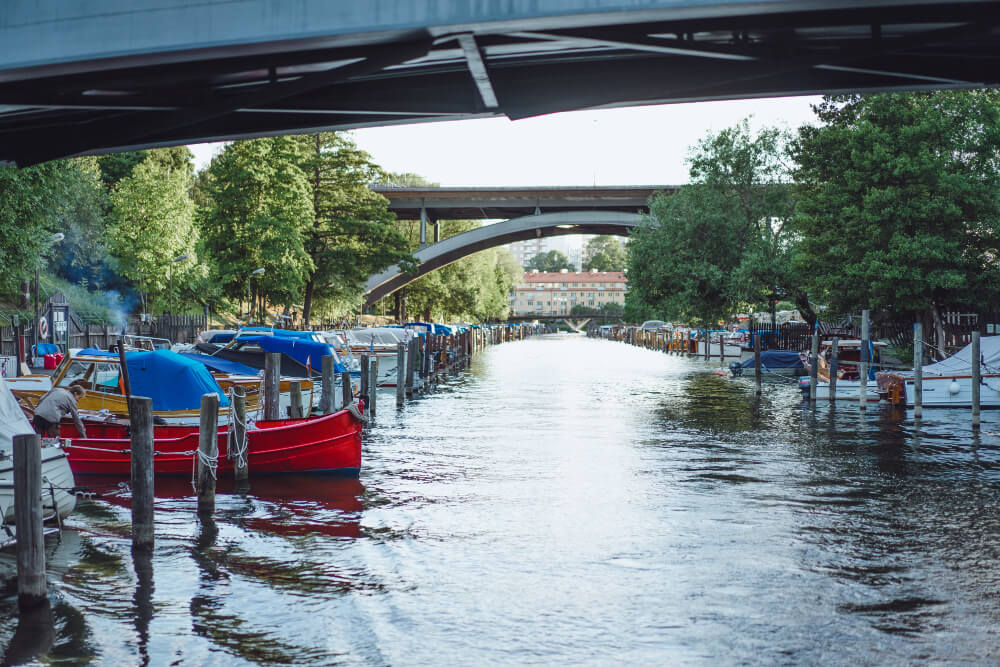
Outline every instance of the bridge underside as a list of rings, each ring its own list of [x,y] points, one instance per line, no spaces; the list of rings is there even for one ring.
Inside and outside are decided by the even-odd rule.
[[[0,11],[0,162],[27,164],[71,155],[299,132],[504,115],[514,119],[573,109],[787,95],[1000,85],[1000,48],[996,3],[910,0],[642,0],[541,0],[529,3],[417,3],[407,0],[372,2],[321,0],[203,0],[126,3],[116,0],[93,0],[87,3],[40,3],[35,0],[5,0]]]
[[[641,215],[615,212],[562,212],[525,217],[485,226],[453,236],[417,252],[415,256],[420,263],[415,271],[405,274],[396,267],[371,278],[366,286],[365,305],[370,306],[380,299],[431,272],[465,257],[480,251],[518,241],[553,236],[572,234],[594,234],[627,236],[630,230],[642,221]]]

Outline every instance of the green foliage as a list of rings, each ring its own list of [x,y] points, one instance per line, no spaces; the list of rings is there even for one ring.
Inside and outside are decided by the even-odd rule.
[[[667,320],[681,320],[696,324],[714,324],[747,304],[770,300],[773,293],[793,295],[808,307],[808,301],[799,287],[800,277],[791,270],[790,256],[795,250],[795,238],[785,225],[795,207],[786,167],[786,138],[779,130],[767,129],[753,135],[746,120],[736,126],[705,137],[688,158],[692,182],[672,195],[657,194],[651,202],[651,221],[635,230],[628,248],[630,293],[626,301],[626,314],[635,321],[647,316]]]
[[[314,298],[319,297],[330,303],[346,304],[357,300],[369,276],[410,258],[408,240],[395,225],[395,216],[388,209],[388,199],[368,189],[369,184],[385,176],[383,171],[345,135],[330,132],[296,137],[302,145],[303,158],[298,164],[308,177],[312,191],[313,217],[311,228],[307,231],[305,247],[313,266],[305,287],[303,318],[305,323],[309,322]]]
[[[264,274],[254,278],[255,285],[270,303],[291,304],[299,300],[314,265],[306,249],[307,235],[313,224],[312,189],[299,165],[306,159],[302,141],[294,137],[279,137],[234,142],[226,146],[212,161],[205,176],[198,179],[198,198],[202,203],[198,216],[205,251],[214,258],[216,275],[224,295],[237,300],[246,294],[248,278],[255,269],[265,268]]]
[[[949,91],[945,92],[828,97],[814,108],[823,126],[801,128],[795,151],[802,197],[794,221],[801,234],[801,251],[796,261],[809,280],[811,290],[835,312],[843,313],[863,308],[887,309],[910,314],[947,305],[977,309],[995,299],[1000,282],[996,260],[1000,247],[998,211],[1000,136],[1000,98],[996,91]]]
[[[537,270],[541,272],[558,272],[564,269],[572,272],[577,270],[567,256],[558,250],[551,250],[544,253],[540,253],[527,262],[525,266],[525,270]]]
[[[183,281],[192,270],[193,262],[172,263],[173,259],[184,254],[193,259],[197,237],[197,231],[194,224],[194,205],[188,193],[190,182],[190,170],[178,167],[173,161],[160,159],[151,152],[144,160],[133,168],[131,175],[118,182],[111,193],[112,222],[108,229],[110,250],[117,257],[120,272],[145,292],[162,295],[161,307],[166,307],[168,276],[172,269],[175,281]]]
[[[594,270],[601,271],[621,271],[625,269],[627,264],[627,256],[619,239],[613,236],[597,236],[589,241],[585,247],[582,263],[582,271]]]
[[[19,283],[31,277],[35,269],[40,267],[44,258],[52,253],[51,237],[53,233],[63,231],[60,227],[72,209],[74,194],[81,181],[86,179],[81,162],[70,160],[49,162],[26,168],[0,167],[0,271],[0,295],[11,297],[19,293]]]
[[[135,167],[146,159],[149,151],[125,151],[127,152],[114,153],[96,157],[100,172],[100,178],[104,184],[105,188],[109,191],[120,181],[130,176]]]

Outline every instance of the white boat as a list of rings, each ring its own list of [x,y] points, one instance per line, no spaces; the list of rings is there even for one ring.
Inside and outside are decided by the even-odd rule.
[[[859,377],[859,369],[862,341],[855,339],[838,340],[838,367],[835,400],[860,402],[861,383]],[[832,340],[821,341],[818,359],[818,377],[816,393],[818,401],[830,401],[829,375],[830,371],[830,359],[832,355]],[[887,391],[879,392],[878,383],[872,370],[866,386],[866,402],[877,402],[887,398]],[[869,353],[872,362],[877,369],[880,363],[881,350],[887,346],[885,342],[871,341]],[[799,386],[804,395],[808,396],[810,381],[808,374],[808,357],[806,363],[806,375],[799,378]]]
[[[922,406],[927,407],[971,407],[972,391],[971,364],[971,344],[966,346],[950,357],[939,362],[922,368]],[[980,344],[980,364],[981,368],[980,403],[981,407],[1000,407],[1000,336],[981,337]],[[914,402],[914,384],[912,372],[898,374],[902,379],[902,385],[905,389],[906,405],[912,406]]]
[[[8,545],[17,539],[14,524],[13,435],[34,432],[20,407],[5,383],[0,383],[0,547]],[[41,452],[43,516],[47,519],[56,519],[60,521],[73,511],[76,501],[74,492],[75,482],[65,452],[61,447],[44,443]]]

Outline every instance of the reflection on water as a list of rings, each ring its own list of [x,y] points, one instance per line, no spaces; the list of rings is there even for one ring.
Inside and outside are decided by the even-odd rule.
[[[220,480],[215,516],[199,518],[189,479],[157,480],[156,550],[151,559],[135,559],[129,550],[129,494],[112,479],[82,478],[105,496],[81,505],[61,543],[49,543],[51,605],[42,616],[19,616],[11,588],[0,604],[0,637],[8,663],[33,659],[110,664],[373,664],[762,662],[817,663],[960,661],[995,664],[1000,654],[1000,412],[986,412],[981,434],[972,432],[965,411],[927,410],[922,423],[898,409],[860,411],[853,405],[807,407],[792,383],[775,378],[756,399],[751,380],[715,376],[715,365],[580,337],[558,335],[489,349],[438,391],[394,412],[390,388],[377,426],[366,439],[361,481],[310,477],[259,477],[238,494],[229,480]],[[0,554],[0,568],[9,573],[13,554]]]

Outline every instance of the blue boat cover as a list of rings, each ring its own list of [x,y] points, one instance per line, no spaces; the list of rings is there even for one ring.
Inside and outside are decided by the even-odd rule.
[[[243,327],[238,331],[237,336],[241,339],[246,338],[247,335],[258,336],[269,335],[284,338],[298,339],[314,341],[315,333],[311,331],[298,331],[264,327]]]
[[[168,350],[154,350],[156,351],[128,352],[126,358],[132,395],[150,397],[153,402],[153,409],[159,411],[200,409],[201,396],[209,392],[218,394],[221,406],[229,406],[226,395],[204,365]],[[89,347],[78,354],[117,359],[117,354]]]
[[[302,340],[294,338],[275,336],[255,336],[238,339],[243,342],[252,342],[267,352],[279,352],[287,355],[304,365],[309,365],[318,372],[322,369],[322,357],[334,354],[327,343],[321,343],[310,340]],[[334,356],[336,360],[334,369],[336,373],[342,373],[348,369]]]
[[[193,353],[179,353],[184,357],[191,359],[202,364],[210,369],[226,373],[232,374],[256,376],[259,375],[259,370],[241,363],[203,354]]]
[[[761,352],[761,365],[770,368],[804,368],[800,356],[798,352],[777,350],[767,350]],[[754,361],[752,357],[738,365],[742,368],[749,368],[753,367]]]

